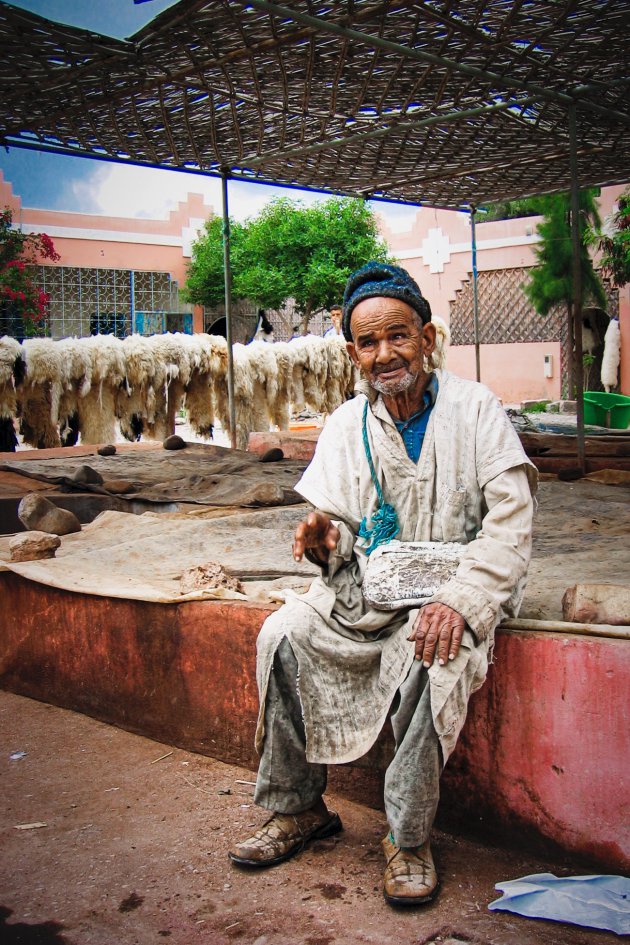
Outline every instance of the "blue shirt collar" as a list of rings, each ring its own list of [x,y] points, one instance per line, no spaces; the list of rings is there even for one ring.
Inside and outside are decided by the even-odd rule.
[[[436,374],[432,373],[428,384],[423,394],[423,399],[421,407],[412,415],[404,420],[397,420],[393,418],[396,426],[399,431],[403,430],[414,421],[428,410],[433,407],[437,398],[439,386]]]

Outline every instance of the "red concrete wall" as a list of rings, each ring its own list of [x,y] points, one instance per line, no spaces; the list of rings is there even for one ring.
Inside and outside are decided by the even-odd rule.
[[[163,605],[71,593],[39,585],[3,571],[0,575],[0,594],[4,605],[0,614],[0,684],[3,688],[56,704],[145,735],[228,761],[256,767],[256,757],[253,745],[258,703],[254,673],[256,630],[269,612],[251,605],[193,602],[183,605]]]
[[[592,861],[627,870],[630,865],[630,649],[629,641],[564,634],[504,631],[497,634],[495,662],[485,687],[473,697],[463,736],[448,764],[443,779],[445,796],[455,804],[464,796],[466,815],[472,814],[493,833],[501,830],[527,838],[539,834],[566,850],[577,851]]]
[[[556,846],[587,860],[590,868],[601,866],[616,871],[630,868],[629,738],[630,645],[625,641],[554,634],[499,632],[494,663],[487,684],[473,699],[464,734],[444,773],[440,817],[502,837],[512,844],[531,840]],[[269,608],[234,602],[197,602],[163,605],[69,593],[29,582],[7,571],[0,574],[0,684],[3,688],[85,713],[102,720],[156,739],[256,769],[253,741],[257,711],[255,675],[255,637]],[[357,800],[379,806],[382,801],[382,776],[392,742],[386,735],[359,764],[331,769],[331,786]]]

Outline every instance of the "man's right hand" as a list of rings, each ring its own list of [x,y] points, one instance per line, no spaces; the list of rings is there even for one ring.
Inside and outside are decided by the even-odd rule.
[[[308,548],[322,564],[327,564],[330,552],[335,550],[340,537],[340,531],[325,513],[318,511],[313,511],[296,527],[293,546],[293,556],[296,561],[301,561],[304,553]]]

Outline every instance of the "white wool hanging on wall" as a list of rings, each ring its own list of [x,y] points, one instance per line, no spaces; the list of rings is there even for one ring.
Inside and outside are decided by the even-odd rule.
[[[604,339],[604,350],[602,359],[601,376],[601,383],[606,392],[610,392],[613,388],[617,387],[618,381],[618,372],[620,360],[621,343],[619,321],[612,318],[606,331]]]

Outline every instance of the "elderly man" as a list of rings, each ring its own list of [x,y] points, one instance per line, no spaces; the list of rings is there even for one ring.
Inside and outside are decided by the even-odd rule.
[[[429,306],[409,274],[397,267],[373,262],[350,276],[344,296],[343,328],[349,353],[367,383],[366,391],[335,410],[322,431],[314,457],[296,488],[314,508],[296,529],[293,554],[298,561],[304,554],[322,568],[307,594],[293,597],[266,621],[258,640],[257,674],[261,707],[256,741],[261,755],[255,802],[275,813],[251,838],[235,845],[229,856],[235,864],[262,867],[285,861],[312,840],[340,832],[341,819],[323,803],[327,764],[349,762],[367,753],[390,716],[397,751],[386,772],[384,806],[390,830],[382,844],[385,855],[384,896],[393,905],[418,905],[433,899],[439,885],[428,840],[438,802],[440,772],[454,747],[465,718],[468,697],[485,679],[495,627],[503,616],[517,613],[530,556],[535,474],[500,403],[486,387],[428,367],[436,338]],[[467,545],[454,573],[422,609],[378,610],[367,603],[361,591],[370,550],[393,534],[401,541],[461,542]]]

